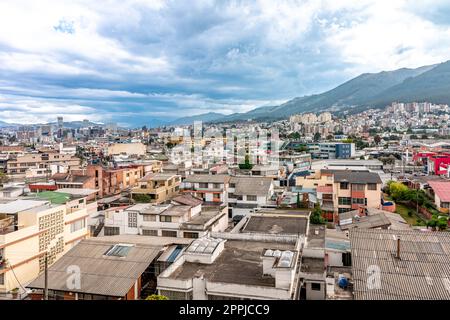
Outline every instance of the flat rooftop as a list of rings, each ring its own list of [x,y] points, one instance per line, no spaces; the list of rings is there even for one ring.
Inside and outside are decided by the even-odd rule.
[[[263,271],[261,255],[264,249],[295,250],[295,246],[291,244],[245,241],[228,240],[223,251],[213,264],[206,264],[185,262],[172,273],[168,278],[186,280],[203,275],[208,281],[215,282],[230,283],[259,286],[275,287],[275,278],[268,276],[263,276]]]
[[[277,234],[281,235],[286,234],[296,234],[294,235],[302,234],[306,234],[308,219],[302,216],[298,217],[280,216],[263,216],[256,215],[254,216],[250,216],[249,220],[242,230],[243,232],[260,233]]]

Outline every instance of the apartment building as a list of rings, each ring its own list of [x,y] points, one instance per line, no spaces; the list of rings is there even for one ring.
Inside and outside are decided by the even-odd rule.
[[[139,198],[139,195],[143,195],[147,196],[149,201],[153,203],[162,203],[179,193],[181,177],[177,175],[160,173],[151,173],[138,180],[138,186],[132,189],[132,197],[135,199]]]
[[[64,164],[68,166],[69,170],[80,168],[80,159],[69,154],[62,154],[55,152],[47,152],[45,153],[28,153],[13,159],[8,160],[6,170],[8,175],[12,178],[29,178],[50,176],[51,174],[50,166],[53,164]]]
[[[331,142],[324,142],[326,143],[309,144],[308,146],[310,150],[313,157],[317,159],[346,159],[351,158],[355,156],[355,143]]]
[[[316,172],[308,176],[296,178],[296,189],[299,193],[302,190],[313,190],[323,210],[325,211],[324,216],[330,221],[338,221],[332,214],[341,213],[357,209],[361,206],[379,209],[381,205],[381,192],[382,182],[378,173],[360,170],[356,171],[352,170],[329,170],[325,169]]]
[[[126,234],[149,236],[192,238],[198,238],[203,236],[212,231],[224,231],[228,226],[227,210],[225,206],[202,206],[201,200],[188,195],[183,195],[174,198],[170,204],[157,205],[151,204],[137,204],[127,208],[118,208],[114,210],[109,210],[105,212],[104,226],[104,235],[109,236],[113,235]]]
[[[381,205],[381,201],[382,191],[381,193],[382,182],[378,174],[373,172],[342,170],[335,171],[331,170],[321,170],[322,174],[329,175],[333,175],[334,191],[336,192],[334,196],[334,203],[337,204],[338,213],[346,212],[357,209],[361,207],[375,208],[379,209]]]
[[[86,238],[88,234],[86,221],[87,217],[87,205],[85,197],[71,195],[67,193],[43,192],[37,197],[29,197],[3,204],[0,204],[0,292],[7,293],[28,283],[39,275],[44,270],[45,254],[50,265],[60,258],[65,252],[82,239]],[[91,207],[96,209],[96,203]]]
[[[135,187],[143,176],[143,166],[134,166],[115,168],[107,168],[100,165],[88,165],[85,174],[90,177],[94,177],[94,186],[89,185],[90,188],[94,188],[99,190],[99,196],[101,197],[118,194],[120,192],[130,188]]]
[[[207,203],[226,204],[228,199],[228,191],[230,176],[221,174],[194,174],[187,177],[181,184],[181,189],[183,193],[189,193],[194,196],[201,199]]]
[[[258,208],[276,207],[276,202],[274,198],[274,186],[273,179],[269,177],[254,177],[256,176],[248,177],[243,176],[241,177],[231,177],[227,194],[227,201],[229,208],[229,216],[233,217],[237,215],[246,215]]]

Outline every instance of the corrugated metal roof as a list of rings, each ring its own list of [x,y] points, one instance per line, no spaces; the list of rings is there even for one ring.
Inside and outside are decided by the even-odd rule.
[[[124,297],[136,281],[156,257],[162,247],[142,244],[134,244],[125,257],[105,256],[105,254],[111,246],[116,243],[104,241],[97,241],[94,239],[87,239],[82,241],[74,247],[49,268],[49,289],[54,290],[86,293],[120,297]],[[70,266],[76,266],[80,268],[81,274],[81,289],[69,289],[67,285],[69,277],[73,274],[67,271]],[[42,274],[27,287],[44,289],[44,277]]]
[[[350,233],[352,260],[352,267],[354,283],[354,296],[356,300],[425,300],[429,299],[436,300],[450,300],[450,233],[444,232],[430,232],[398,230],[382,230],[372,229],[368,230],[352,229]],[[398,236],[400,239],[400,258],[396,257]],[[375,270],[380,272],[371,273]]]

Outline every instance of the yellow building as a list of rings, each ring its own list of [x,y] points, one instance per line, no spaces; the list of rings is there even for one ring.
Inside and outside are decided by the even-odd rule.
[[[175,195],[179,192],[179,187],[181,183],[181,177],[178,175],[158,173],[150,173],[145,176],[139,180],[139,186],[132,189],[132,197],[136,200],[139,196],[137,195],[144,195],[148,196],[149,201],[153,203],[162,203]]]
[[[88,214],[88,208],[92,208],[92,204],[86,204],[86,196],[76,196],[65,193],[55,192],[43,192],[34,197],[29,197],[4,204],[0,204],[0,293],[7,293],[16,288],[20,290],[44,271],[45,257],[46,255],[49,266],[58,259],[75,244],[88,236],[87,222]]]
[[[122,154],[131,155],[145,155],[146,151],[146,147],[143,143],[139,142],[135,142],[137,143],[115,143],[108,146],[107,153],[109,155],[118,155]]]

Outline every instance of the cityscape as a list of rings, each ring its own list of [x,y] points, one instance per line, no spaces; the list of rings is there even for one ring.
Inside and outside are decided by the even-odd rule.
[[[269,314],[269,304],[248,301],[287,300],[357,301],[362,300],[450,300],[450,56],[441,55],[439,44],[425,58],[413,42],[394,58],[386,54],[377,65],[361,54],[350,67],[350,57],[337,74],[306,76],[298,87],[285,83],[315,68],[298,67],[294,78],[284,74],[264,82],[246,67],[279,52],[281,68],[294,62],[286,57],[299,53],[298,60],[310,58],[299,52],[245,47],[241,36],[233,33],[242,2],[214,4],[199,1],[192,5],[192,16],[171,20],[184,9],[180,3],[160,1],[115,5],[109,10],[71,1],[48,11],[53,20],[50,32],[61,42],[77,41],[70,64],[62,65],[59,47],[49,38],[48,50],[59,51],[41,64],[37,52],[31,63],[31,38],[23,58],[17,58],[19,46],[0,32],[0,77],[0,303],[13,300],[216,300],[236,300],[236,316]],[[371,13],[375,18],[381,9],[395,9],[372,4],[355,9],[345,7],[325,8],[329,3],[310,9],[310,1],[277,1],[271,8],[264,0],[248,10],[284,13],[291,33],[284,38],[266,25],[266,20],[248,13],[249,21],[242,33],[262,42],[279,40],[276,45],[293,43],[310,30],[302,26],[305,9],[317,15],[310,28],[328,28],[328,14],[343,23],[337,13],[347,9],[350,16]],[[94,73],[82,54],[94,36],[102,50],[96,49],[91,58],[106,60]],[[177,313],[211,317],[214,309],[201,309],[182,304]],[[218,53],[212,33],[215,28],[226,44],[235,43],[237,49]],[[137,25],[124,23],[110,30],[104,19],[109,13],[113,22],[134,18]],[[261,77],[275,77],[273,60],[264,70],[258,68]],[[53,15],[72,8],[84,18]],[[317,49],[317,63],[329,70],[337,65],[328,65]],[[147,57],[134,42],[145,41],[151,53]],[[447,21],[441,43],[449,43],[450,25]],[[184,36],[192,40],[179,40],[186,51],[170,46]],[[170,66],[172,55],[189,61]],[[200,20],[206,11],[220,21]],[[93,22],[97,22],[98,34],[89,36]],[[167,51],[167,61],[157,56],[159,49]],[[206,44],[198,42],[201,35],[211,50],[203,55]],[[151,26],[151,33],[141,32],[142,24]],[[256,26],[269,33],[264,41]],[[222,55],[233,61],[222,65]],[[129,46],[135,48],[136,56],[129,55]],[[233,32],[222,34],[224,24]],[[395,32],[404,29],[392,23]],[[42,77],[35,76],[42,67]]]

